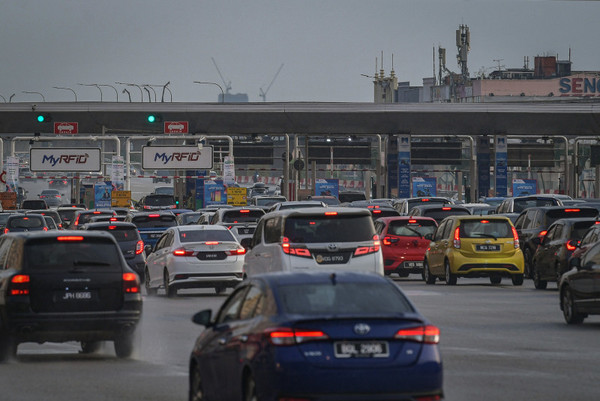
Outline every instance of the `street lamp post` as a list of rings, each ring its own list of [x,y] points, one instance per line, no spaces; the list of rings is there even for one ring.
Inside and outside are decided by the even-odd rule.
[[[117,102],[119,101],[118,98],[118,92],[116,88],[114,86],[106,84],[98,84],[98,86],[110,87],[111,88],[115,91],[116,96],[116,100]]]
[[[45,102],[45,98],[43,94],[39,92],[31,91],[22,91],[22,93],[31,94],[37,94],[41,96],[43,101]]]
[[[0,95],[0,96],[4,101],[6,104],[6,98],[4,96]]]
[[[222,87],[218,84],[214,82],[200,81],[192,81],[195,83],[199,84],[203,84],[216,85],[221,90],[222,94],[221,103],[224,103],[225,98],[224,96],[225,94]]]
[[[115,82],[116,84],[130,86],[135,86],[140,90],[141,98],[141,102],[143,102],[143,91],[140,85],[135,84],[133,83]]]
[[[95,87],[99,90],[100,94],[100,100],[102,103],[103,99],[103,94],[101,89],[99,85],[94,83],[95,84],[86,84],[78,83],[78,85],[85,86],[93,86]]]
[[[75,98],[75,102],[79,101],[78,100],[76,92],[71,88],[65,87],[52,87],[55,89],[68,90],[72,92],[73,92]]]
[[[156,92],[153,88],[153,86],[157,86],[156,85],[144,84],[143,87],[145,88],[149,88],[154,94],[154,98],[155,100],[153,101],[157,102],[157,97]]]

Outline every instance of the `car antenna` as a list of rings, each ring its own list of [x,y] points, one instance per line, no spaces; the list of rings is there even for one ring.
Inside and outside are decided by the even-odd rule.
[[[330,279],[332,283],[332,285],[336,285],[336,275],[337,274],[333,273],[330,275]]]

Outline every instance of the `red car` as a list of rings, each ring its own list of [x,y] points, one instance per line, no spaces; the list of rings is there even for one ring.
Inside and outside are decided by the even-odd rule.
[[[423,265],[424,255],[431,241],[425,238],[425,234],[433,233],[437,227],[437,223],[433,218],[425,217],[395,216],[390,217],[379,218],[375,222],[375,227],[381,241],[384,264],[384,271],[387,276],[395,272],[401,277],[406,277],[411,273],[423,273]]]

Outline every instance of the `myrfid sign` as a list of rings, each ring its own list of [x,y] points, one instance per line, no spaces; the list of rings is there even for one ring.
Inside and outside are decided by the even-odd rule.
[[[99,172],[101,169],[101,148],[30,148],[30,171],[82,172]]]
[[[209,169],[213,167],[213,146],[205,146],[200,149],[196,146],[144,146],[142,149],[142,169],[147,170],[174,169],[188,170]]]

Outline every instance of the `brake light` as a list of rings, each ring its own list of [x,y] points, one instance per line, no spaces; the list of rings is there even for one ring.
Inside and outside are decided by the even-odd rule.
[[[373,211],[372,209],[372,213],[375,214],[380,214],[382,213],[381,210],[374,209]]]
[[[123,291],[126,293],[139,293],[140,291],[140,283],[137,274],[133,273],[123,273],[122,277],[123,283]]]
[[[238,247],[240,248],[235,248],[237,249],[227,251],[226,253],[231,256],[237,256],[246,254],[246,249],[243,247]]]
[[[249,213],[250,211],[246,209],[242,209],[244,210],[240,210],[239,213]]]
[[[580,212],[580,209],[565,209],[566,214],[567,213],[574,212]]]
[[[573,251],[577,249],[577,246],[575,245],[573,245],[572,241],[568,241],[566,244],[566,249],[569,251]]]
[[[48,231],[48,228],[47,227],[43,227],[43,231]]]
[[[422,326],[404,329],[400,329],[395,335],[394,338],[407,341],[410,341],[427,344],[438,344],[440,339],[440,331],[438,327],[431,325]]]
[[[29,295],[29,291],[30,275],[25,275],[19,274],[12,277],[10,283],[9,295]]]
[[[277,328],[266,331],[266,335],[268,335],[270,342],[274,345],[281,345],[281,346],[298,344],[310,341],[323,340],[330,338],[323,331],[317,330],[309,330],[285,328]]]
[[[454,240],[453,244],[455,248],[460,249],[461,245],[460,238],[460,226],[457,226],[454,232]]]
[[[158,214],[151,214],[147,216],[150,218],[157,218],[161,216]]]
[[[7,228],[4,229],[4,234],[7,234],[9,231],[9,229]]]
[[[204,243],[207,245],[217,245],[220,243],[217,241],[208,241]]]
[[[547,230],[544,230],[539,233],[539,238],[541,242],[547,233]]]
[[[487,220],[481,220],[480,223],[483,224],[487,224],[490,222]]]
[[[141,254],[144,250],[144,242],[141,240],[140,240],[136,243],[135,254],[137,255]]]
[[[417,222],[417,220],[415,219],[412,219],[408,220],[408,223],[411,224],[416,224]]]
[[[283,237],[282,245],[282,249],[285,254],[293,255],[301,257],[305,257],[310,258],[312,257],[310,250],[304,247],[292,247],[287,237]]]
[[[369,246],[359,247],[355,250],[354,255],[355,256],[360,256],[372,253],[378,252],[380,248],[381,244],[381,243],[377,234],[376,233],[373,237],[373,245]]]
[[[515,227],[511,227],[513,235],[514,244],[514,248],[517,249],[519,248],[519,240],[518,233]]]
[[[427,202],[431,200],[427,198],[426,198],[421,199],[422,202]]]
[[[93,211],[92,214],[101,214],[101,212],[99,211]]]
[[[451,207],[442,207],[443,212],[444,211],[448,211],[451,210]]]
[[[108,220],[112,222],[118,221],[119,220],[115,217],[112,217]]]
[[[325,214],[324,212],[325,216],[335,216],[339,213],[335,212],[325,212]]]
[[[178,248],[173,251],[173,255],[176,256],[182,256],[187,257],[194,256],[195,254],[195,252],[191,250],[187,250],[184,248]]]
[[[60,236],[56,238],[59,241],[81,241],[84,239],[83,236]]]

